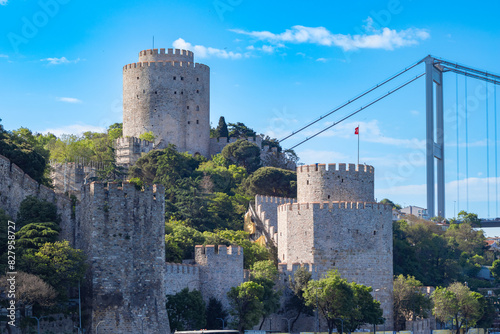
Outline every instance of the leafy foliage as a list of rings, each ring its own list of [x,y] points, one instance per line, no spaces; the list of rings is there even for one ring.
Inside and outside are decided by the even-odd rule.
[[[15,295],[17,307],[23,307],[30,305],[50,306],[54,304],[57,294],[56,290],[37,276],[19,270],[15,276],[16,291]],[[0,290],[9,290],[7,278],[10,276],[2,276],[0,279]]]
[[[39,199],[33,196],[28,196],[21,202],[16,223],[16,228],[21,228],[26,225],[31,223],[48,222],[53,222],[58,224],[60,222],[60,218],[57,212],[57,208],[54,204],[44,200]]]
[[[81,250],[74,249],[70,246],[68,241],[57,241],[53,243],[45,243],[36,253],[32,254],[28,253],[23,256],[24,270],[38,276],[57,290],[58,293],[63,297],[67,296],[67,289],[75,285],[82,280],[86,269],[86,266],[84,262],[85,258]]]
[[[257,135],[253,129],[247,127],[244,123],[238,122],[236,123],[228,123],[229,137],[239,138],[243,138],[254,137]]]
[[[434,304],[433,313],[436,317],[438,319],[443,322],[453,321],[456,325],[456,333],[459,334],[460,330],[466,323],[470,326],[474,326],[477,321],[483,316],[484,311],[480,300],[483,298],[479,293],[470,291],[470,290],[466,285],[457,282],[452,284],[447,288],[438,287],[432,294],[432,299]]]
[[[241,334],[243,334],[245,329],[251,328],[258,323],[263,311],[263,304],[261,301],[264,294],[264,287],[256,282],[250,281],[241,284],[240,286],[231,288],[227,295],[231,306],[230,312],[234,319],[232,325],[238,329]]]
[[[172,331],[192,330],[197,329],[204,328],[206,323],[205,310],[205,303],[200,292],[197,290],[189,291],[189,288],[185,288],[174,295],[167,295],[167,299],[166,306],[170,323],[170,327]]]
[[[302,267],[293,274],[293,280],[290,276],[290,282],[289,286],[292,294],[286,303],[286,309],[292,309],[297,313],[294,319],[291,324],[291,329],[293,332],[293,327],[296,322],[301,314],[305,314],[309,316],[313,316],[313,311],[312,307],[306,305],[306,302],[304,296],[304,292],[308,284],[312,277],[312,273]]]
[[[403,219],[393,224],[394,260],[394,275],[402,274],[413,276],[425,285],[440,286],[445,286],[455,281],[474,281],[474,277],[483,265],[491,264],[493,260],[493,253],[486,250],[485,238],[481,230],[477,231],[472,228],[470,224],[465,223],[459,224],[450,224],[449,230],[444,231],[433,223],[426,222],[409,223]]]
[[[224,158],[230,161],[238,166],[242,166],[246,169],[248,173],[251,173],[258,169],[260,165],[260,148],[256,145],[244,139],[240,139],[235,142],[227,145],[223,149],[221,153]]]
[[[273,261],[268,260],[266,261],[260,261],[256,262],[252,265],[250,273],[251,275],[251,281],[258,283],[263,287],[264,291],[263,296],[261,300],[262,304],[262,319],[259,330],[261,329],[267,317],[275,312],[279,309],[280,303],[281,291],[275,289],[276,282],[278,278],[278,272],[273,262]]]
[[[59,235],[60,227],[55,223],[49,222],[47,223],[31,223],[24,226],[16,233],[16,242],[17,248],[21,250],[20,254],[21,253],[36,251],[46,243],[53,242],[57,241]]]
[[[213,132],[211,132],[211,138],[228,137],[229,137],[229,134],[228,127],[223,116],[222,115],[219,119],[218,125],[216,129],[213,130]]]
[[[143,133],[139,136],[140,139],[145,140],[151,142],[155,142],[156,136],[152,133],[154,132],[151,131]]]
[[[51,186],[51,183],[48,177],[48,163],[49,153],[42,144],[49,135],[33,135],[31,131],[25,128],[21,128],[18,130],[10,133],[4,130],[0,124],[0,155],[3,155],[20,168],[27,174],[36,181],[47,186]]]
[[[217,299],[213,297],[210,297],[209,300],[206,311],[206,328],[210,330],[211,329],[222,329],[223,322],[225,326],[227,320],[228,314],[226,310],[223,307],[222,303]]]
[[[331,269],[321,280],[310,280],[304,293],[304,298],[307,305],[317,308],[327,323],[330,334],[335,326],[340,333],[342,329],[342,323],[339,319],[344,319],[344,326],[351,331],[355,330],[361,325],[365,323],[379,324],[383,323],[382,310],[378,301],[373,300],[370,294],[372,287],[366,287],[353,282],[348,284],[347,280],[341,278],[337,271]]]
[[[392,206],[393,210],[394,209],[400,210],[401,209],[401,205],[397,204],[396,204],[390,200],[386,198],[383,199],[379,202],[383,204],[388,204]]]
[[[394,280],[393,288],[394,310],[394,322],[397,330],[404,330],[407,319],[408,320],[414,321],[418,318],[427,318],[431,309],[431,301],[429,297],[421,291],[422,283],[411,276],[398,275]]]
[[[245,184],[248,190],[247,191],[250,195],[254,196],[257,194],[270,196],[289,197],[293,198],[297,196],[297,177],[296,172],[273,167],[261,167],[256,171],[246,180]]]

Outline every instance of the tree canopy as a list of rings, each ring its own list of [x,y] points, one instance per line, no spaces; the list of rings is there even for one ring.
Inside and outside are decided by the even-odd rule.
[[[395,277],[393,285],[394,313],[394,322],[396,330],[405,330],[406,321],[414,321],[418,318],[426,318],[429,316],[431,309],[431,301],[429,297],[421,291],[422,283],[414,278],[413,276],[408,276],[400,275]]]
[[[189,288],[185,288],[174,295],[167,295],[167,300],[166,304],[171,330],[174,331],[192,330],[204,328],[206,323],[205,309],[205,303],[199,290],[190,291]]]
[[[230,313],[234,316],[232,325],[238,329],[241,334],[243,334],[245,329],[249,329],[258,324],[263,312],[263,305],[262,300],[264,293],[264,287],[261,285],[253,281],[249,281],[243,283],[237,287],[232,287],[227,295],[231,306]]]

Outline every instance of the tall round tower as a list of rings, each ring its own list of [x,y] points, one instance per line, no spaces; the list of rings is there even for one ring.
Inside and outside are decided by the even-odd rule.
[[[194,56],[191,51],[175,49],[150,49],[139,52],[139,62],[123,66],[123,137],[137,137],[146,132],[152,131],[156,138],[155,142],[159,149],[173,143],[181,153],[186,151],[192,154],[200,154],[208,157],[210,129],[209,117],[210,111],[210,70],[208,66],[193,62]]]

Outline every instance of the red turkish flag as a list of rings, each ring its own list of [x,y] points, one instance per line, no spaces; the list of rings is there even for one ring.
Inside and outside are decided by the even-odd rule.
[[[355,128],[355,135],[359,135],[359,126]]]

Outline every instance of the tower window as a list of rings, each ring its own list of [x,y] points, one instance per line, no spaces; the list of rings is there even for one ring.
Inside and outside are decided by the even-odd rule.
[[[373,235],[376,235],[376,231],[375,232],[374,230]]]
[[[155,91],[155,94],[157,94],[157,91]]]
[[[189,110],[189,106],[187,106],[188,111]]]
[[[199,78],[197,78],[197,81],[199,81]]]
[[[184,77],[181,76],[180,79],[183,80],[184,80]]]
[[[196,93],[199,93],[199,90],[196,90]]]
[[[331,196],[329,195],[327,197],[329,200]]]
[[[145,90],[143,90],[143,93],[145,93]]]
[[[189,124],[190,124],[190,121],[186,122]]]
[[[196,124],[199,124],[199,120],[196,120]]]
[[[199,111],[200,109],[198,105],[196,108],[196,111]]]
[[[137,80],[139,80],[139,77],[137,77]]]
[[[177,94],[176,90],[175,92],[174,90],[174,94]]]
[[[176,76],[173,76],[173,80],[176,80]]]
[[[183,91],[181,91],[181,95],[183,95]]]
[[[309,185],[309,180],[308,181],[307,179],[306,184]]]

